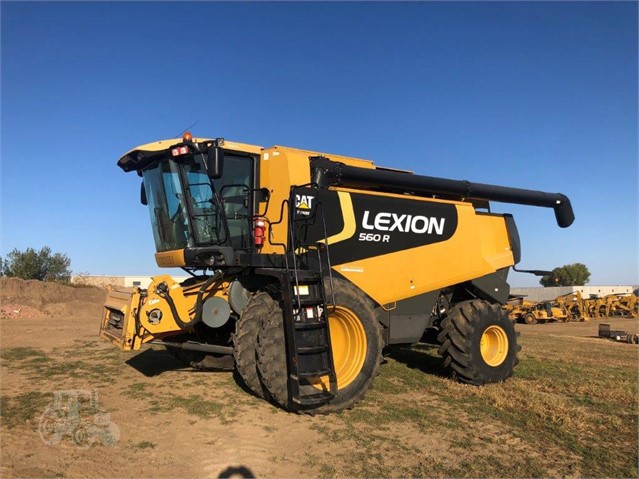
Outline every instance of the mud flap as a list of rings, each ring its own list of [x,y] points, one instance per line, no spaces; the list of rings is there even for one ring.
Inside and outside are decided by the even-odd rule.
[[[116,287],[108,291],[104,308],[100,331],[100,336],[105,339],[115,344],[123,350],[138,350],[143,339],[138,334],[138,327],[137,316],[139,308],[141,295],[139,288],[132,288]]]

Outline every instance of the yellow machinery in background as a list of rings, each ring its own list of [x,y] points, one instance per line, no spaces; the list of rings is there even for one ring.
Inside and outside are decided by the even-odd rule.
[[[591,319],[600,319],[612,317],[623,317],[634,318],[638,316],[639,303],[636,294],[613,294],[598,298],[584,299],[579,291],[559,296],[552,300],[540,302],[526,300],[522,297],[514,298],[504,305],[504,309],[512,321],[530,324],[535,324],[539,322],[560,321],[587,321]]]
[[[633,293],[628,294],[612,294],[599,298],[592,298],[585,300],[585,306],[591,318],[599,319],[611,317],[625,317],[634,318],[638,317],[638,312],[639,306],[637,296]]]
[[[267,148],[219,139],[194,138],[188,133],[180,140],[170,139],[142,145],[126,153],[117,163],[126,172],[135,171],[142,179],[140,201],[148,207],[159,267],[180,267],[192,276],[180,284],[167,275],[155,276],[148,288],[115,289],[107,297],[100,335],[125,350],[137,350],[144,344],[163,345],[188,365],[199,368],[235,369],[254,395],[272,400],[288,410],[313,414],[339,411],[352,406],[369,388],[379,371],[384,347],[414,344],[425,338],[439,343],[445,371],[461,382],[478,385],[506,380],[512,373],[519,349],[514,326],[500,308],[509,296],[508,271],[521,260],[519,236],[512,215],[493,213],[489,201],[553,208],[558,226],[567,227],[575,220],[569,200],[565,195],[423,176],[374,164],[367,160],[279,146]]]

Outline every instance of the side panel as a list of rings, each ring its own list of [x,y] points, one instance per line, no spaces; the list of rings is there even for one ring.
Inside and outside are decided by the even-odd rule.
[[[317,190],[315,217],[324,210],[331,259],[334,269],[359,287],[380,304],[391,303],[484,276],[515,264],[504,217],[497,215],[476,214],[471,203],[465,203],[350,190],[335,191]],[[308,220],[305,242],[318,241],[324,237],[320,220]]]
[[[415,343],[419,341],[422,337],[426,328],[432,325],[432,318],[431,313],[439,295],[439,290],[417,296],[395,303],[384,305],[384,308],[378,308],[378,319],[386,326],[384,339],[387,344],[398,344]]]
[[[321,155],[327,155],[336,160],[352,166],[363,168],[374,168],[374,164],[370,161],[336,155],[279,146],[275,146],[262,151],[259,172],[260,172],[259,187],[268,189],[270,193],[270,199],[266,216],[271,224],[276,222],[270,228],[270,234],[261,251],[263,253],[284,253],[284,248],[274,243],[288,243],[288,223],[285,212],[281,219],[282,202],[287,201],[290,195],[291,186],[308,184],[311,180],[310,175],[310,164],[309,157]],[[260,203],[260,212],[264,212],[266,208],[266,203]]]

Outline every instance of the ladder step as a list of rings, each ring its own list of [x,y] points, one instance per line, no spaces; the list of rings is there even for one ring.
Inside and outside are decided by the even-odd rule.
[[[299,398],[293,398],[294,402],[301,405],[315,405],[324,404],[334,397],[330,392],[321,392],[316,394],[303,396]]]
[[[298,354],[314,354],[326,352],[328,351],[328,346],[326,345],[321,345],[321,346],[299,347],[297,349]]]
[[[297,377],[293,376],[294,379],[302,379],[315,378],[329,375],[332,371],[328,368],[323,368],[321,369],[299,372]]]
[[[293,297],[293,306],[294,308],[301,307],[305,307],[320,306],[324,304],[321,300],[316,298],[300,299],[298,303],[297,297]]]
[[[326,322],[322,321],[306,321],[304,322],[296,322],[295,321],[294,326],[296,330],[308,330],[324,328],[326,327]]]

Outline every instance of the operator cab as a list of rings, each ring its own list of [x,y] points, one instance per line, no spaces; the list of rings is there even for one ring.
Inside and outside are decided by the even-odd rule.
[[[260,148],[250,145],[226,143],[221,139],[214,140],[194,139],[187,132],[181,142],[169,140],[141,146],[123,156],[117,164],[125,171],[136,170],[143,179],[140,202],[148,206],[156,249],[156,260],[159,266],[204,268],[208,267],[231,266],[238,251],[249,252],[254,248],[252,219],[255,211],[256,174]]]

